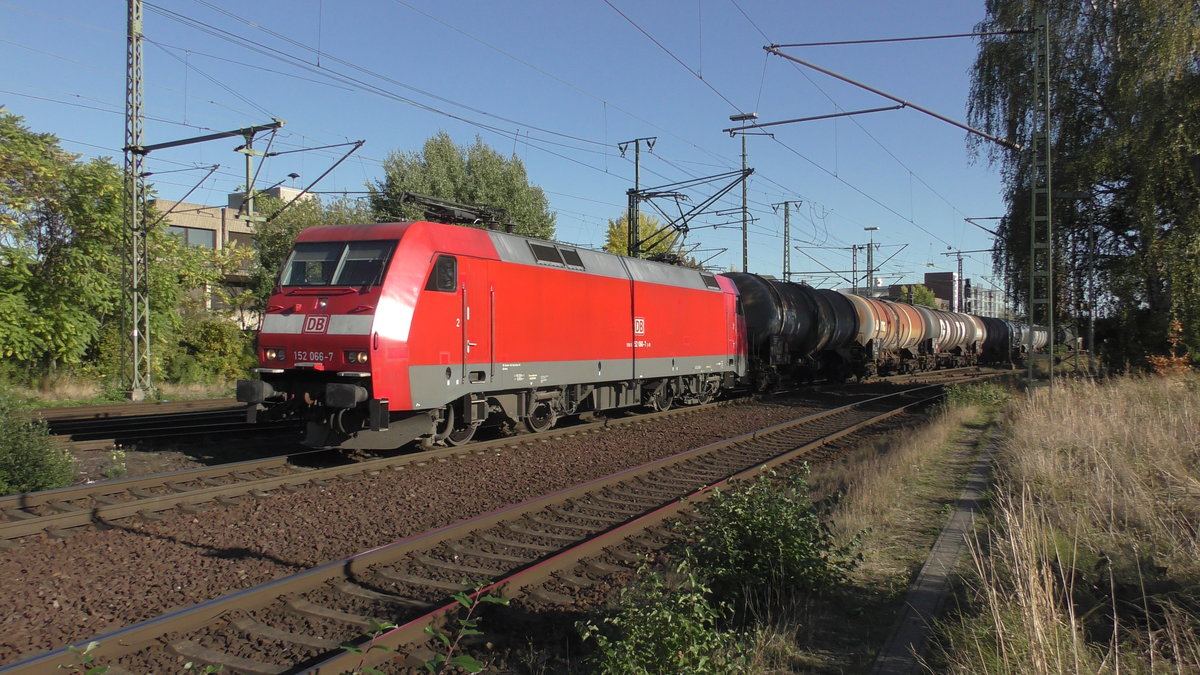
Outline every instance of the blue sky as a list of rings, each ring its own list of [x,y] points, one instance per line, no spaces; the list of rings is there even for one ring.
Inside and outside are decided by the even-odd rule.
[[[653,152],[642,151],[641,185],[649,188],[740,168],[740,140],[722,132],[735,112],[756,111],[764,122],[893,105],[884,99],[767,53],[766,44],[968,33],[983,16],[983,3],[960,0],[682,0],[678,1],[586,0],[508,2],[400,0],[154,0],[145,4],[145,142],[159,143],[284,119],[272,150],[299,150],[363,139],[367,144],[312,189],[355,193],[382,176],[382,162],[390,152],[417,150],[427,138],[444,129],[461,145],[479,137],[503,154],[516,153],[524,162],[531,182],[544,188],[556,213],[558,239],[599,247],[608,220],[622,215],[633,178],[632,149],[622,158],[618,142],[657,136]],[[774,127],[772,136],[748,137],[750,180],[750,272],[782,275],[783,217],[771,204],[800,199],[792,215],[793,271],[849,270],[851,245],[875,239],[887,283],[918,281],[925,272],[955,269],[948,250],[990,249],[991,237],[962,218],[1000,216],[1003,206],[999,172],[969,152],[965,132],[910,109]],[[0,0],[0,105],[25,118],[32,130],[56,134],[72,153],[119,158],[124,139],[125,2],[121,0]],[[964,122],[975,40],[956,40],[788,49],[789,53]],[[153,152],[147,165],[160,196],[179,199],[205,174],[188,167],[222,165],[188,200],[218,205],[244,181],[239,137]],[[696,218],[687,239],[696,256],[724,270],[742,263],[739,215]],[[328,148],[267,159],[255,184],[306,186],[344,152]],[[963,264],[969,278],[991,275],[989,255],[972,253]],[[741,189],[734,189],[713,208],[739,210]],[[846,286],[831,275],[806,277],[815,285]]]

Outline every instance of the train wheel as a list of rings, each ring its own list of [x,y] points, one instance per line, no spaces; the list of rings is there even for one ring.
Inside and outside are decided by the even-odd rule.
[[[719,382],[714,381],[712,382],[703,382],[700,393],[696,396],[696,404],[703,405],[709,403],[714,399],[719,392],[720,388]]]
[[[447,445],[452,446],[459,446],[470,442],[473,438],[478,427],[477,423],[460,428],[454,429],[447,434],[444,439]]]
[[[524,422],[528,430],[535,433],[548,430],[553,427],[557,419],[557,415],[549,401],[542,401],[536,403],[530,415],[524,418]]]
[[[454,404],[445,406],[443,420],[439,423],[432,441],[438,443],[444,443],[451,446],[459,446],[471,441],[479,424],[477,423],[459,427]]]
[[[649,407],[656,411],[663,411],[668,410],[672,407],[675,397],[673,387],[667,383],[663,383],[650,397],[648,403]]]

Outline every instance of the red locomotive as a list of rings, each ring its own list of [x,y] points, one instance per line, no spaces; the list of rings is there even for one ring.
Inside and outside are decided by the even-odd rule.
[[[470,440],[480,425],[524,423],[531,431],[551,428],[559,416],[637,406],[665,409],[676,403],[704,403],[746,372],[745,328],[732,281],[706,272],[489,230],[422,222],[308,228],[300,235],[267,306],[258,341],[259,379],[238,381],[237,399],[248,404],[250,419],[307,419],[309,446],[361,449],[395,448],[410,441],[457,444]]]

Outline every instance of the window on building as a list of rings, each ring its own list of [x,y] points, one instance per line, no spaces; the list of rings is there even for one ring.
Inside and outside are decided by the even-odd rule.
[[[177,237],[186,244],[192,246],[199,246],[204,248],[215,249],[215,230],[171,225],[166,228],[169,235]]]
[[[228,243],[231,245],[235,245],[240,247],[251,248],[253,247],[253,234],[246,232],[228,232]]]

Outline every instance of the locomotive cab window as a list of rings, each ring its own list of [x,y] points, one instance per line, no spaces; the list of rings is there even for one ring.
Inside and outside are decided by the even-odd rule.
[[[334,285],[361,286],[373,286],[381,282],[393,246],[392,242],[369,241],[365,242],[349,242],[334,277]]]
[[[379,285],[382,280],[395,243],[386,241],[365,241],[361,242],[298,242],[284,266],[280,282],[281,286],[347,286],[362,287]]]
[[[316,286],[329,285],[344,243],[340,242],[306,242],[297,244],[284,268],[281,286]]]
[[[439,255],[435,262],[424,290],[455,293],[457,287],[457,261],[455,257],[446,255]]]

